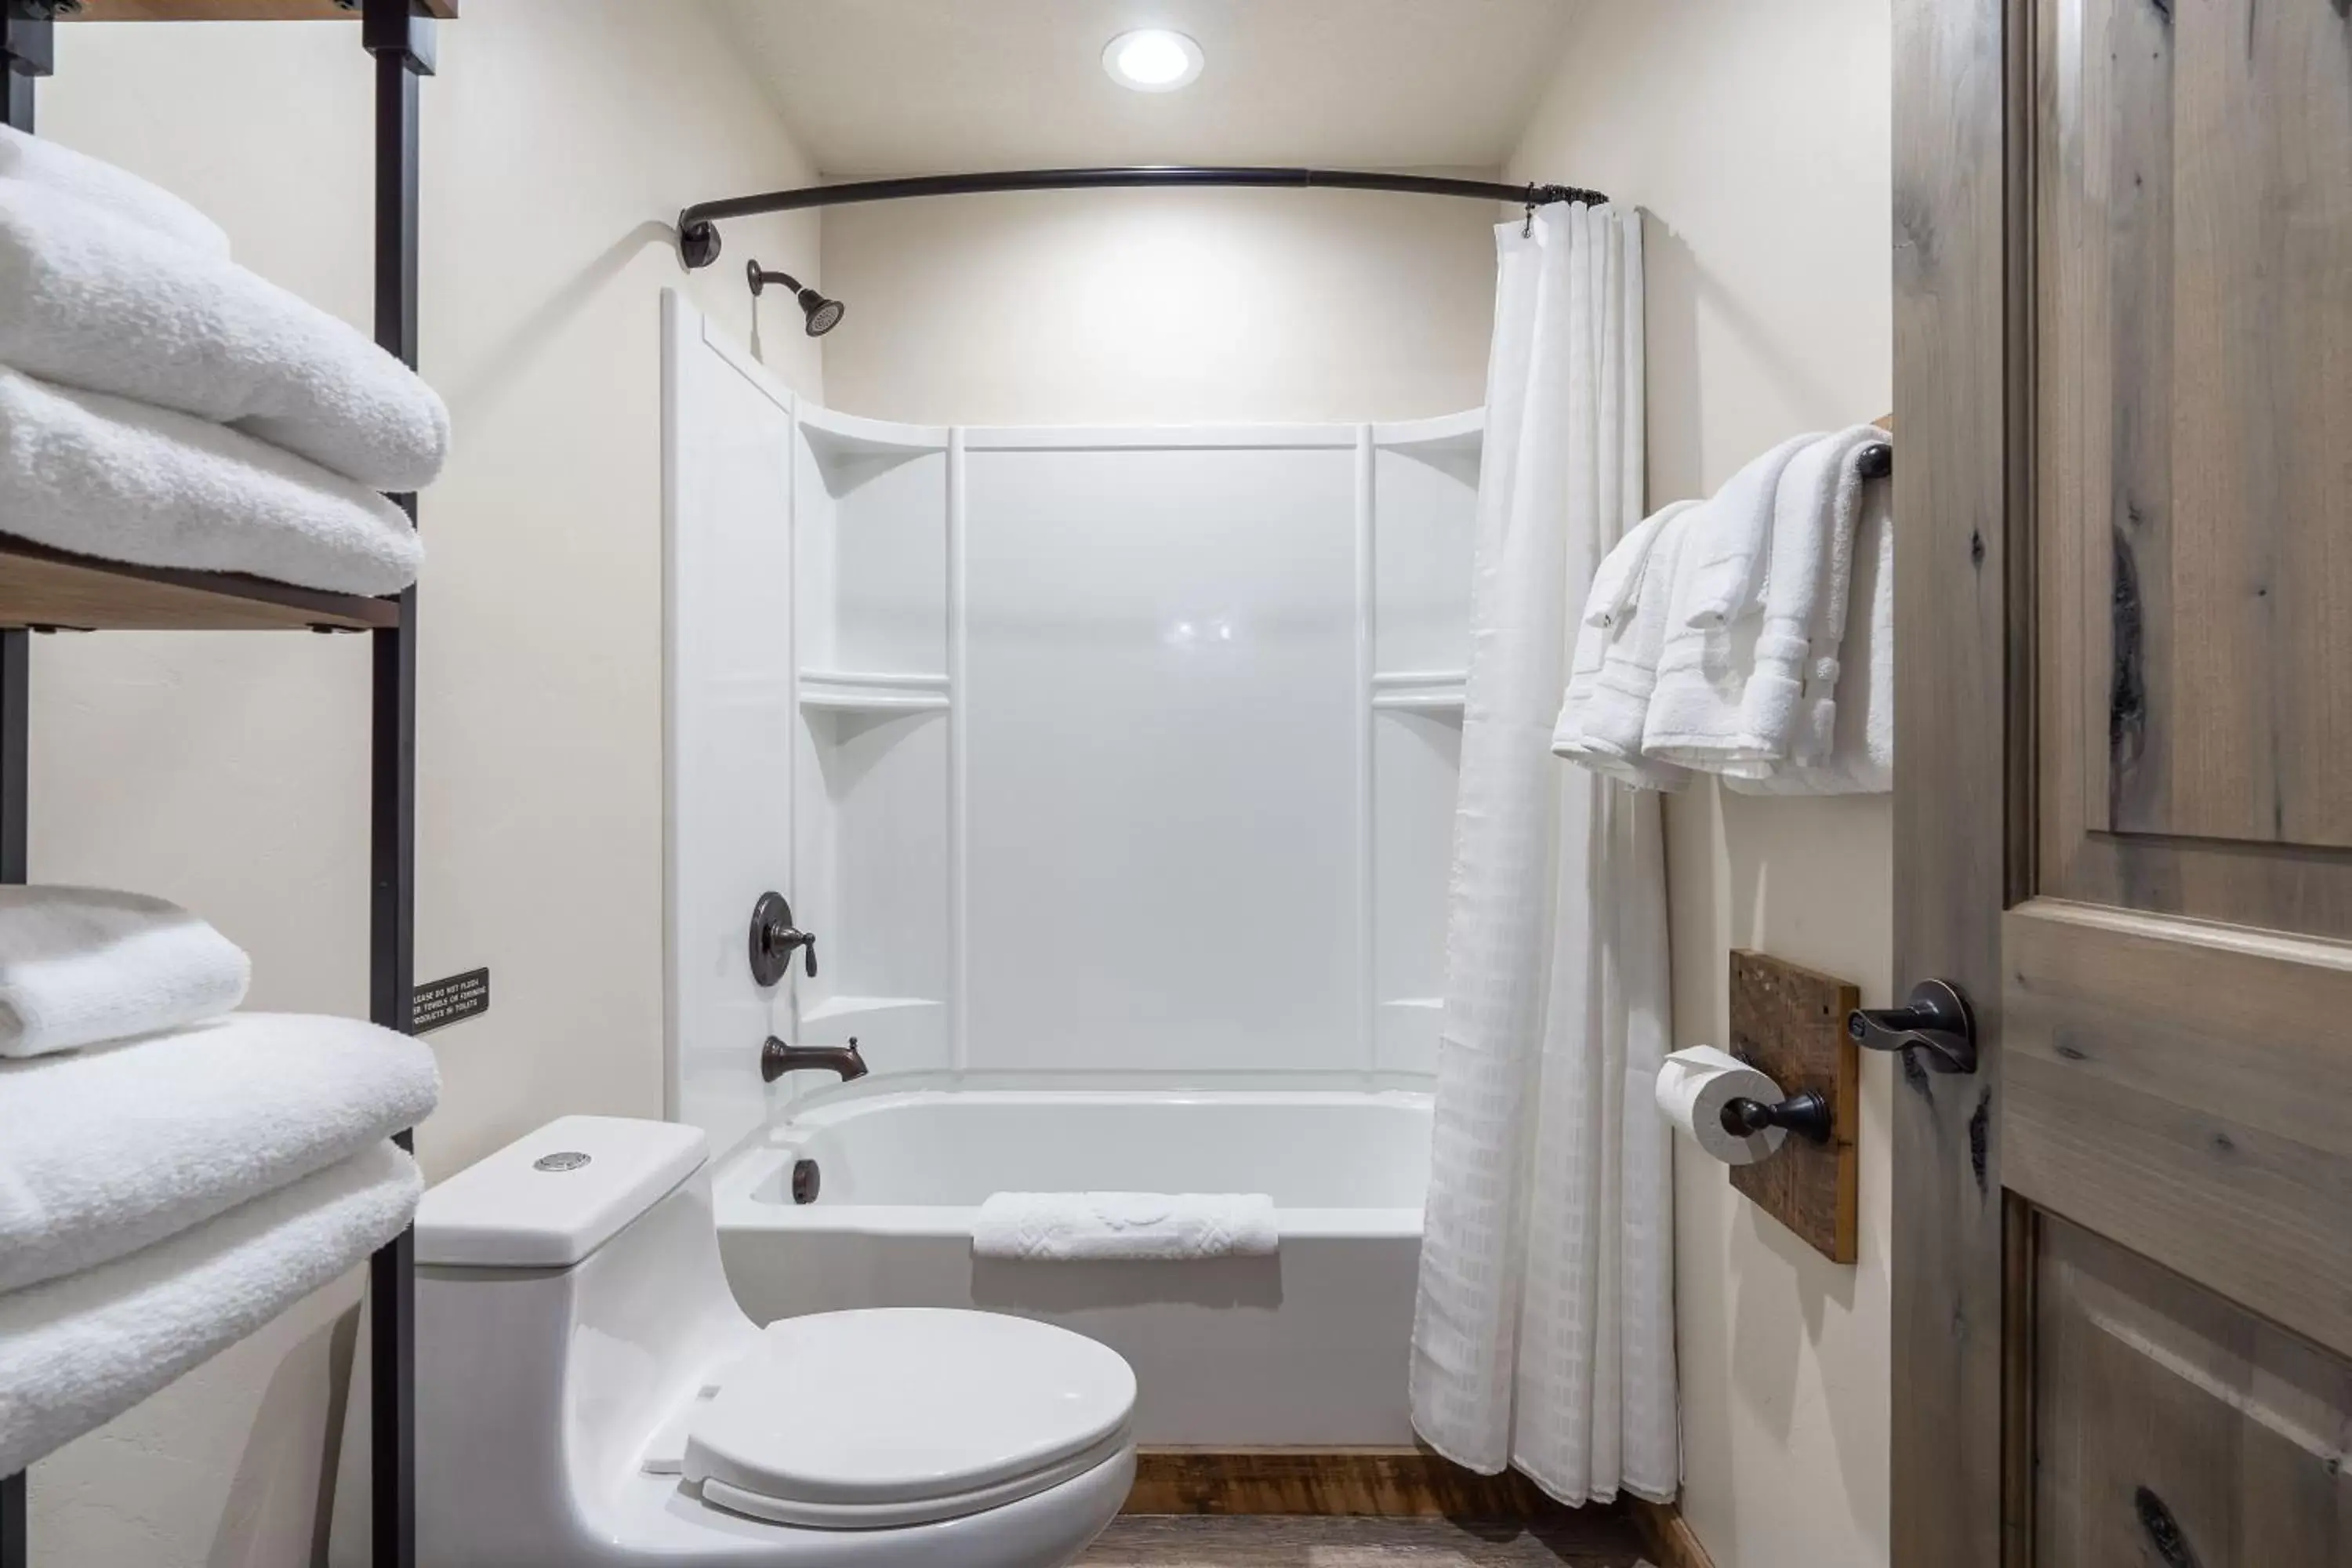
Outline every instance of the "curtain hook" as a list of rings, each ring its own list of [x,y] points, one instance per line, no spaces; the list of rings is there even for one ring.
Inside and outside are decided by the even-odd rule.
[[[1528,187],[1527,200],[1522,232],[1522,238],[1531,237],[1533,219],[1538,206],[1537,195],[1538,188],[1532,181]]]

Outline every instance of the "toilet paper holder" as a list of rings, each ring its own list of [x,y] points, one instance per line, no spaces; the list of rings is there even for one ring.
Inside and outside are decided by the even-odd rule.
[[[1834,1115],[1828,1100],[1817,1091],[1802,1090],[1775,1104],[1746,1097],[1736,1098],[1724,1104],[1718,1117],[1727,1132],[1748,1138],[1775,1126],[1817,1144],[1827,1143],[1834,1132]]]
[[[1859,1255],[1859,1048],[1845,1029],[1847,1017],[1862,1000],[1854,984],[1758,952],[1737,949],[1730,953],[1727,1052],[1770,1079],[1781,1097],[1777,1104],[1759,1094],[1749,1108],[1728,1102],[1730,1115],[1789,1132],[1772,1156],[1727,1169],[1729,1184],[1825,1258],[1839,1264],[1853,1264]],[[1726,1117],[1726,1130],[1755,1135]]]

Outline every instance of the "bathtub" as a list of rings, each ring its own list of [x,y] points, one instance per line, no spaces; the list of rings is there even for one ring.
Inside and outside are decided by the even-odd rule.
[[[1431,1128],[1428,1096],[1403,1092],[1145,1092],[929,1090],[861,1094],[807,1110],[729,1163],[714,1180],[726,1271],[745,1310],[759,1321],[814,1311],[881,1305],[982,1308],[1060,1323],[1119,1350],[1138,1373],[1138,1439],[1154,1445],[1391,1445],[1410,1442],[1405,1382]],[[1100,1190],[1268,1192],[1276,1202],[1279,1257],[1171,1263],[1019,1263],[973,1258],[969,1240],[975,1208],[991,1192]],[[820,1178],[814,1202],[793,1202],[793,1171],[812,1160]]]

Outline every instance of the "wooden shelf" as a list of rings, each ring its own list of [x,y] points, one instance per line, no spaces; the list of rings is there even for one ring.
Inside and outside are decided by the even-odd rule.
[[[328,593],[245,575],[139,566],[69,553],[0,534],[0,627],[51,626],[81,629],[198,630],[203,629],[370,629],[397,626],[400,608],[395,601]]]
[[[359,11],[356,4],[346,5],[335,0],[84,0],[80,8],[59,18],[70,21],[264,21],[356,19]],[[446,19],[457,17],[459,0],[423,0],[423,14]]]

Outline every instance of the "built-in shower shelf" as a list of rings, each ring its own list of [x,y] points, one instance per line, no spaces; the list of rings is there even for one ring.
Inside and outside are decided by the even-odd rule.
[[[827,490],[838,499],[889,469],[926,455],[947,451],[950,433],[946,426],[917,426],[864,418],[803,405],[798,419],[802,435],[823,476]]]
[[[1371,705],[1374,709],[1447,714],[1461,714],[1465,705],[1466,670],[1446,670],[1376,674],[1373,678]]]
[[[1411,997],[1386,1000],[1381,1004],[1383,1007],[1416,1011],[1441,1011],[1444,1004],[1442,997]]]
[[[945,1003],[938,999],[908,997],[844,995],[828,998],[803,1010],[800,1016],[802,1026],[858,1019],[875,1015],[942,1008]]]
[[[799,677],[799,706],[805,711],[849,713],[888,713],[947,710],[950,706],[950,679],[946,674],[861,672],[803,670]]]

